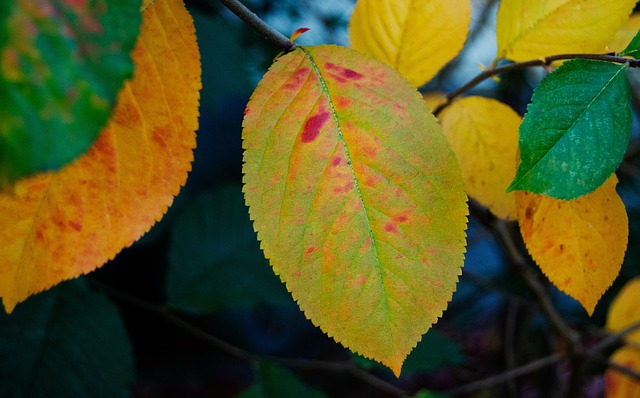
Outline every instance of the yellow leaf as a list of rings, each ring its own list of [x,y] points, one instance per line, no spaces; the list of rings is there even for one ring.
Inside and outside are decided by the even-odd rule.
[[[628,281],[613,301],[608,311],[607,318],[606,327],[613,332],[619,331],[635,323],[640,321],[640,306],[638,306],[638,300],[640,297],[640,277]],[[640,330],[637,330],[625,336],[625,340],[640,344]]]
[[[640,382],[612,368],[608,368],[605,374],[605,398],[640,398]],[[614,353],[610,358],[611,361],[640,373],[640,351],[637,347],[625,346]],[[636,305],[637,303],[637,295],[636,297]]]
[[[395,68],[416,87],[424,85],[447,63],[459,53],[465,43],[471,18],[470,0],[358,0],[350,22],[350,36],[351,46],[355,49],[369,54]]]
[[[620,52],[625,49],[634,37],[640,28],[640,13],[634,13],[621,28],[617,30],[617,31],[613,37],[609,42],[603,51],[604,52]]]
[[[398,376],[405,357],[442,313],[452,296],[464,258],[467,206],[460,169],[434,116],[429,113],[420,94],[392,68],[359,52],[336,46],[300,47],[278,59],[265,75],[247,105],[243,127],[245,197],[265,255],[308,317],[325,332],[350,349],[388,365]]]
[[[600,298],[618,274],[626,251],[628,232],[628,221],[624,205],[615,190],[617,179],[614,174],[599,188],[587,195],[570,201],[564,201],[521,191],[516,192],[518,219],[523,238],[529,252],[540,268],[556,287],[580,302],[590,315]]]
[[[516,204],[514,192],[506,194],[506,189],[515,176],[518,145],[518,129],[522,119],[516,112],[506,105],[496,100],[480,97],[468,97],[456,101],[440,113],[440,120],[446,136],[457,157],[462,169],[468,195],[490,209],[497,217],[513,220],[516,216]]]
[[[0,237],[3,243],[0,247],[0,296],[7,311],[12,311],[17,303],[64,280],[90,272],[112,258],[124,247],[130,245],[160,219],[186,179],[192,159],[197,125],[200,82],[199,56],[193,23],[181,0],[157,0],[144,14],[141,35],[133,54],[136,67],[134,79],[126,84],[119,94],[118,104],[111,120],[89,152],[58,172],[39,175],[17,183],[12,194],[0,194]]]
[[[600,52],[628,18],[637,0],[516,0],[500,1],[497,18],[498,58],[507,58],[517,62],[563,53],[585,53]]]

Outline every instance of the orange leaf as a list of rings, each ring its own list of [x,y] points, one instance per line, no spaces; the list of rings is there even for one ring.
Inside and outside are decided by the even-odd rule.
[[[516,192],[518,219],[524,241],[531,256],[555,286],[580,302],[590,315],[600,298],[618,274],[626,251],[628,232],[628,221],[624,205],[615,190],[617,179],[614,174],[600,188],[585,196],[569,201],[564,201],[521,191]]]
[[[640,398],[640,382],[612,368],[608,368],[605,374],[605,398]],[[611,361],[635,371],[640,372],[640,350],[636,347],[625,346],[614,353],[610,358]],[[637,295],[636,300],[637,303]]]
[[[199,56],[193,23],[181,0],[157,0],[144,14],[141,35],[133,55],[136,66],[135,78],[122,88],[112,119],[89,152],[58,172],[39,175],[16,183],[14,194],[0,194],[0,234],[3,244],[0,248],[0,293],[6,310],[11,312],[17,303],[64,280],[90,272],[112,258],[124,247],[130,245],[160,219],[186,179],[192,159],[197,125],[200,78]]]
[[[640,296],[640,276],[626,283],[613,301],[608,311],[606,324],[607,328],[613,332],[619,331],[637,322],[640,322],[640,308],[638,305],[638,299]],[[640,344],[640,330],[637,330],[625,336],[625,340]]]
[[[405,357],[442,313],[453,293],[464,257],[467,206],[460,169],[439,125],[416,90],[392,68],[359,52],[336,46],[300,47],[279,59],[265,75],[247,105],[243,131],[245,196],[265,254],[307,316],[324,331],[349,348],[388,366],[398,375]]]

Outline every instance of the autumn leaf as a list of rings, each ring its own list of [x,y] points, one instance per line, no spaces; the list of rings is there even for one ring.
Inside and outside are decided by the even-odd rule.
[[[428,111],[420,94],[392,68],[359,52],[336,46],[300,47],[279,59],[264,76],[247,105],[243,131],[245,196],[264,253],[308,318],[328,334],[352,350],[384,363],[398,375],[405,357],[442,313],[453,293],[464,257],[467,206],[460,170],[437,121]]]
[[[89,152],[58,172],[39,175],[16,183],[13,193],[0,194],[0,236],[4,243],[0,248],[0,296],[7,311],[30,295],[48,288],[60,282],[94,270],[141,236],[162,216],[185,181],[192,160],[197,124],[200,81],[199,55],[192,21],[181,0],[158,0],[145,11],[140,38],[133,55],[136,66],[135,78],[122,89],[112,119]]]
[[[520,116],[508,106],[496,100],[480,97],[467,97],[454,102],[440,113],[440,120],[448,140],[461,165],[468,195],[490,209],[496,216],[506,219],[515,219],[516,215],[515,194],[504,192],[515,175],[518,144],[518,128],[521,122]]]
[[[350,41],[353,48],[371,55],[395,68],[416,87],[424,85],[447,63],[453,59],[461,50],[467,37],[471,18],[470,0],[358,0],[350,21]]]
[[[580,0],[558,0],[554,1],[538,0],[510,0],[500,2],[497,17],[498,58],[507,58],[514,61],[523,61],[563,53],[589,53],[600,52],[631,14],[637,0],[591,0],[587,2]]]
[[[119,90],[134,71],[130,54],[139,32],[140,19],[139,6],[135,1],[95,0],[87,1],[41,0],[13,0],[3,2],[0,6],[0,166],[0,186],[37,172],[55,170],[74,159],[89,148],[109,119]]]
[[[522,236],[529,252],[542,271],[556,287],[580,302],[587,312],[591,315],[600,298],[618,275],[626,250],[628,234],[628,221],[624,205],[615,190],[617,179],[614,174],[602,186],[592,193],[583,197],[569,201],[564,201],[520,191],[516,193],[518,219]]]
[[[519,144],[521,162],[509,190],[524,190],[534,193],[539,193],[561,199],[573,199],[593,191],[602,184],[617,168],[621,162],[628,145],[631,127],[631,112],[629,106],[631,95],[629,81],[626,75],[627,65],[619,65],[598,61],[576,59],[566,62],[554,72],[548,75],[536,88],[520,129]]]
[[[613,301],[608,311],[606,325],[607,329],[613,332],[617,332],[637,322],[640,322],[640,309],[637,301],[640,296],[640,278],[635,278],[626,283]],[[640,329],[626,335],[624,340],[640,344]]]
[[[640,398],[640,382],[625,374],[624,374],[613,368],[609,367],[605,373],[605,398]],[[638,347],[626,346],[619,349],[610,357],[610,361],[628,368],[637,372],[640,372],[640,350]]]

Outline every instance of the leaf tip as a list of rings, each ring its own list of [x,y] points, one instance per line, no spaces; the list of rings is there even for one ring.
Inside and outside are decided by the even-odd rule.
[[[300,28],[293,32],[291,36],[290,37],[289,41],[293,44],[295,40],[303,34],[310,30],[309,28],[303,27],[304,28]]]

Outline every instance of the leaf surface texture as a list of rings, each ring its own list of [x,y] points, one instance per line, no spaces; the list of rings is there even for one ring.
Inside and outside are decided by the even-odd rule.
[[[138,4],[134,1],[94,0],[82,1],[45,0],[40,1],[17,0],[3,1],[0,7],[0,170],[0,186],[37,172],[55,170],[74,159],[89,148],[109,119],[120,88],[133,72],[133,64],[130,54],[135,45],[141,20]]]

